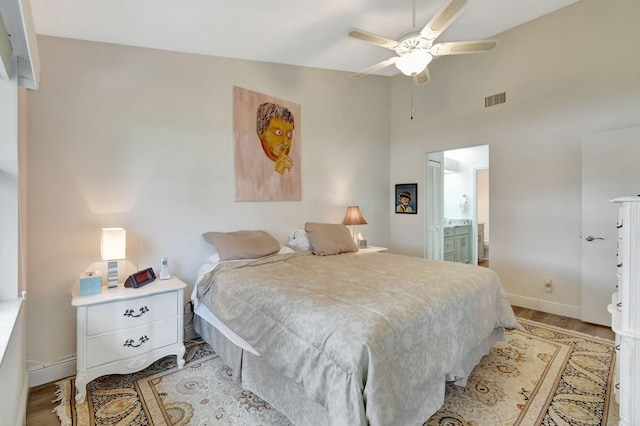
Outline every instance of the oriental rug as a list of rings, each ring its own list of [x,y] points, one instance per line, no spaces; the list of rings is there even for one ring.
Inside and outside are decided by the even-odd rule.
[[[440,410],[425,421],[425,425],[469,426],[492,425],[616,425],[618,420],[618,408],[613,396],[615,360],[614,342],[519,318],[520,330],[507,331],[503,342],[498,342],[473,370],[464,388],[448,383],[444,403]],[[158,361],[143,371],[130,375],[111,375],[98,378],[87,385],[87,400],[81,404],[75,404],[74,377],[58,382],[56,411],[63,425],[80,426],[127,425],[217,425],[278,426],[291,425],[286,417],[254,394],[243,389],[231,376],[231,369],[223,364],[221,359],[205,342],[187,342],[186,367],[179,371],[175,366],[175,357],[168,357]]]

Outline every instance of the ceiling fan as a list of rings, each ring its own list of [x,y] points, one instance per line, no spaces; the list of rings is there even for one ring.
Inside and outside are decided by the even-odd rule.
[[[427,66],[433,59],[440,56],[486,52],[497,46],[497,40],[485,40],[439,43],[433,43],[461,13],[467,5],[467,0],[449,0],[422,29],[416,27],[415,22],[415,0],[413,0],[413,15],[412,28],[399,35],[398,40],[394,40],[360,30],[349,31],[349,36],[394,51],[397,55],[380,62],[353,75],[358,78],[371,74],[393,64],[405,75],[413,77],[417,85],[426,84],[431,78]]]

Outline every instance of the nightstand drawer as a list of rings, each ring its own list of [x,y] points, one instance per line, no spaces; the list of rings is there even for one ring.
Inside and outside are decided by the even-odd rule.
[[[127,358],[140,356],[154,349],[173,344],[178,343],[178,328],[177,323],[178,319],[174,317],[170,319],[156,322],[144,326],[126,330],[119,331],[87,339],[86,358],[87,369],[93,367],[110,362]]]
[[[87,336],[136,327],[177,316],[178,310],[177,296],[176,292],[169,292],[151,296],[107,303],[87,307]]]

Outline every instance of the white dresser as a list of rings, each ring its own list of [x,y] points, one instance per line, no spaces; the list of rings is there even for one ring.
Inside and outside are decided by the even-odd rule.
[[[184,367],[183,320],[183,290],[187,284],[174,277],[168,280],[158,280],[139,288],[125,288],[121,283],[118,288],[110,289],[104,288],[101,294],[80,297],[77,288],[72,294],[72,305],[77,307],[77,351],[76,402],[83,402],[86,396],[86,384],[96,378],[106,374],[123,374],[135,372],[149,365],[154,361],[168,355],[176,354],[179,368]]]
[[[640,425],[640,196],[618,198],[611,201],[619,204],[619,214],[617,226],[617,292],[613,292],[612,301],[607,310],[612,314],[612,328],[616,335],[617,363],[616,367],[615,394],[620,407],[620,425]]]

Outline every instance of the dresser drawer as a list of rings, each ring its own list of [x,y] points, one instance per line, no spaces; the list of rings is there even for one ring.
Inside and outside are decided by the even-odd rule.
[[[454,236],[455,234],[454,228],[444,228],[444,235],[445,239],[447,237]]]
[[[87,334],[88,336],[141,326],[147,324],[157,321],[170,318],[177,316],[178,311],[177,292],[169,292],[154,295],[149,297],[144,297],[89,306],[87,309]]]
[[[178,318],[172,318],[172,319],[156,322],[132,329],[124,330],[106,334],[87,339],[86,358],[86,367],[89,368],[114,361],[143,355],[152,350],[178,342]]]

